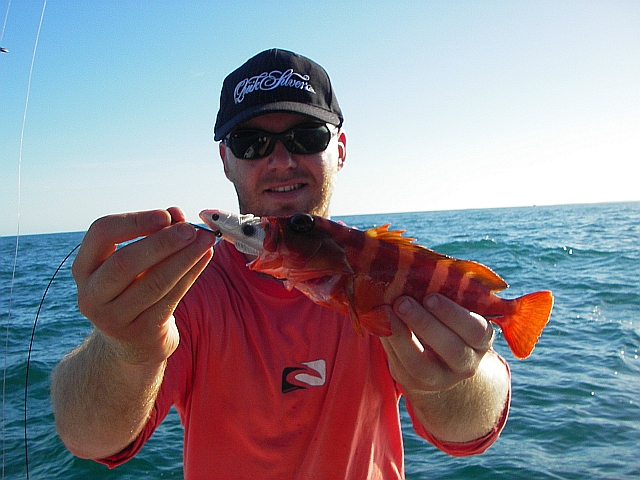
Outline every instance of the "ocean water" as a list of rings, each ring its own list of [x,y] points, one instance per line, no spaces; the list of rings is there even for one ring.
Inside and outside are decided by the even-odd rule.
[[[640,202],[622,203],[354,216],[337,218],[362,229],[389,222],[434,250],[457,257],[480,261],[497,271],[511,286],[502,295],[509,298],[540,289],[552,289],[556,300],[552,316],[532,356],[519,362],[511,354],[499,333],[495,347],[511,363],[513,395],[510,417],[501,438],[483,455],[467,458],[448,457],[414,435],[403,411],[407,479],[469,479],[640,479],[640,219]],[[77,311],[69,261],[60,271],[47,294],[34,332],[34,322],[46,285],[63,258],[81,241],[82,233],[20,236],[12,298],[9,306],[9,290],[16,240],[11,237],[0,238],[0,317],[4,382],[2,434],[2,478],[21,479],[28,475],[35,479],[135,479],[182,478],[181,459],[182,431],[174,411],[135,459],[113,470],[68,455],[55,433],[49,398],[49,375],[56,362],[88,334],[90,327]],[[27,385],[25,377],[31,335],[33,340]]]

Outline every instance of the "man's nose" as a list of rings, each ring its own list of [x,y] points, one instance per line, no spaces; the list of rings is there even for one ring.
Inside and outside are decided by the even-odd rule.
[[[268,167],[273,170],[280,169],[285,169],[294,168],[297,164],[292,154],[286,148],[280,140],[277,140],[271,153],[268,158]]]

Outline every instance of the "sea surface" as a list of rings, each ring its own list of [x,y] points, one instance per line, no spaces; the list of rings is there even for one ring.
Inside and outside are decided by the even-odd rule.
[[[640,202],[354,216],[335,218],[363,229],[388,222],[431,249],[460,258],[477,260],[491,267],[511,285],[502,295],[509,298],[545,288],[553,291],[556,301],[551,319],[531,357],[520,362],[511,355],[500,333],[494,346],[511,363],[513,395],[510,417],[500,439],[483,455],[467,458],[451,458],[418,438],[412,431],[405,411],[402,415],[406,456],[406,473],[408,479],[640,479]],[[12,267],[16,245],[15,237],[0,237],[0,322],[3,341],[0,356],[3,367],[2,478],[19,479],[29,477],[35,479],[133,479],[182,478],[182,432],[176,412],[172,413],[136,458],[114,470],[70,456],[56,436],[49,398],[49,378],[53,366],[91,330],[87,321],[77,312],[75,287],[70,274],[70,260],[61,268],[43,303],[35,330],[34,323],[43,294],[61,260],[82,240],[83,232],[19,237],[12,295],[9,303]],[[28,359],[31,336],[33,340],[29,364]]]

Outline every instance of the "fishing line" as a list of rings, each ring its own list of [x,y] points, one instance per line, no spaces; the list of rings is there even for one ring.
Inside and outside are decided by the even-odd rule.
[[[1,415],[2,447],[2,478],[5,479],[5,405],[6,383],[8,349],[9,335],[9,329],[11,314],[11,308],[13,288],[17,261],[18,243],[18,236],[16,236],[16,242],[10,287],[8,305],[6,330],[5,341],[5,351],[3,371],[2,394],[2,411]],[[0,46],[1,46],[5,31],[8,15],[10,10],[11,0],[9,0],[6,11],[1,32],[0,33]],[[19,223],[18,225],[18,233],[19,231]]]
[[[32,77],[34,63],[41,29],[46,6],[46,0],[44,0],[41,14],[34,45],[31,61],[27,85],[27,90],[21,130],[18,161],[17,184],[17,188],[18,192],[17,197],[17,221],[16,238],[12,271],[10,283],[5,340],[5,352],[2,387],[2,478],[5,479],[6,437],[5,433],[6,417],[6,387],[7,363],[11,317],[11,309],[13,297],[13,289],[15,282],[15,275],[17,268],[17,261],[19,248],[20,226],[21,188],[21,171],[23,144],[26,121]],[[2,37],[4,33],[10,5],[9,1],[2,29]]]
[[[11,2],[11,0],[9,0],[8,3],[3,24],[2,30],[0,34],[0,46],[1,44],[4,36],[7,20],[10,8]]]
[[[27,429],[28,421],[27,407],[28,401],[29,372],[30,368],[30,363],[32,351],[37,325],[42,307],[46,298],[48,292],[57,275],[67,261],[72,255],[81,246],[81,242],[73,248],[65,257],[56,269],[49,281],[41,300],[35,317],[30,340],[26,365],[24,396],[24,440],[25,452],[26,474],[26,478],[29,479],[29,461],[28,438],[28,433]],[[193,224],[189,224],[196,228],[210,231],[218,236],[219,232],[215,232],[199,225]]]
[[[39,316],[47,294],[55,278],[63,266],[75,251],[79,248],[81,244],[78,244],[69,252],[57,268],[48,283],[41,300],[35,317],[29,346],[26,367],[24,397],[24,438],[25,450],[26,472],[26,478],[29,479],[29,462],[28,443],[27,420],[27,408],[28,392],[29,376],[30,362],[33,344],[34,339]]]

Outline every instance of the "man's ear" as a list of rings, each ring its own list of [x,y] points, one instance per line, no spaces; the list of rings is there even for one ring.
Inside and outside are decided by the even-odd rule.
[[[341,169],[346,161],[347,155],[346,145],[347,141],[346,133],[341,130],[338,135],[338,169]]]
[[[219,152],[223,165],[225,176],[230,180],[229,176],[229,172],[227,160],[227,151],[226,146],[224,142],[220,142],[219,145]]]

